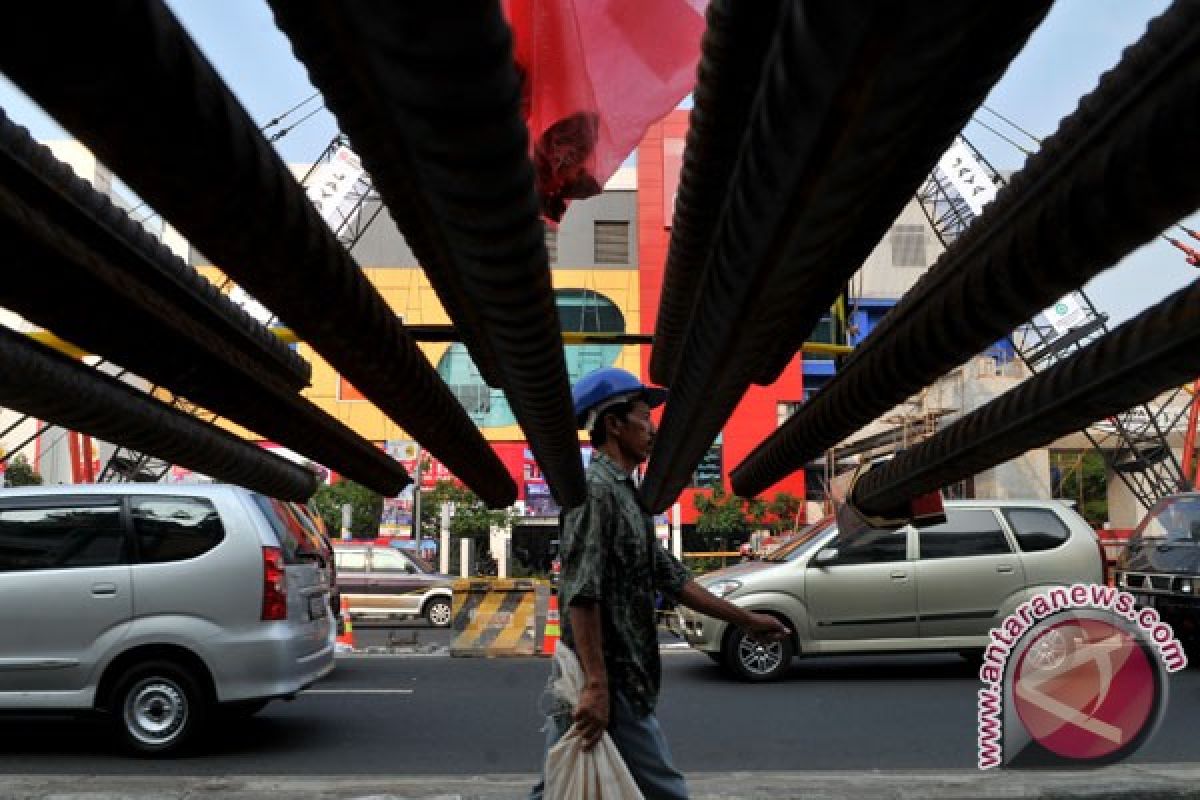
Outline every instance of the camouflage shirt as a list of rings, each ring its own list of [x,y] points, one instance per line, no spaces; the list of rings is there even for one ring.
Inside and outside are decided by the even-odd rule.
[[[652,517],[640,506],[634,482],[606,453],[596,450],[587,472],[588,497],[585,503],[564,513],[561,552],[562,569],[560,590],[563,619],[563,641],[575,649],[569,618],[570,604],[586,598],[600,603],[604,654],[610,690],[622,692],[640,715],[653,712],[662,679],[657,632],[655,600],[656,589],[676,598],[691,576],[687,569],[657,542]]]

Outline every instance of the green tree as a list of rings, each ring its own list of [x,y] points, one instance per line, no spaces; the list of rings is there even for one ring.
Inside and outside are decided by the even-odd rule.
[[[1078,511],[1093,527],[1100,528],[1108,519],[1108,505],[1107,494],[1108,480],[1106,463],[1102,454],[1094,450],[1078,452],[1058,452],[1053,454],[1053,462],[1058,471],[1059,478],[1054,496],[1074,501]]]
[[[35,471],[23,454],[18,454],[11,459],[6,470],[5,477],[8,486],[14,487],[34,485],[40,485],[44,482],[42,476]]]
[[[439,480],[431,490],[422,491],[420,533],[436,539],[440,536],[441,507],[447,503],[452,505],[449,524],[452,543],[463,538],[469,538],[475,541],[475,552],[479,554],[490,552],[489,534],[492,526],[509,527],[516,516],[508,509],[492,510],[471,490],[448,480]]]
[[[804,507],[804,499],[787,492],[779,491],[767,505],[767,513],[773,519],[772,526],[776,532],[796,530],[799,526],[798,521],[800,514]]]
[[[348,504],[352,507],[350,531],[353,538],[370,539],[378,536],[383,504],[382,496],[370,489],[352,481],[341,481],[333,484],[322,484],[312,498],[312,504],[323,518],[332,537],[338,539],[342,525],[342,506]]]

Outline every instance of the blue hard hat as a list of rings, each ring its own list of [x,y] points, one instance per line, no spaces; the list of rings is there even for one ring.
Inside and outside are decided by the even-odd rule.
[[[651,408],[661,405],[667,399],[667,391],[661,388],[645,386],[638,378],[628,371],[614,367],[604,367],[587,374],[576,383],[572,390],[573,404],[578,428],[588,428],[588,416],[616,403],[636,399],[644,400]]]

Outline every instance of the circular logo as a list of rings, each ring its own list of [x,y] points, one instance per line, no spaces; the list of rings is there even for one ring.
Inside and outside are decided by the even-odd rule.
[[[1151,732],[1163,706],[1163,682],[1150,647],[1140,638],[1115,622],[1089,617],[1074,617],[1033,630],[1013,672],[1013,704],[1029,736],[1052,754],[1074,761],[1115,761],[1134,751]]]

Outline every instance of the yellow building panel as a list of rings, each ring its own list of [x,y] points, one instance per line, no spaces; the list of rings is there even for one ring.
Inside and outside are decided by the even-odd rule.
[[[366,400],[345,398],[343,391],[346,387],[332,368],[306,344],[299,343],[298,353],[311,363],[313,371],[311,384],[303,393],[305,397],[367,439],[375,441],[411,438]],[[451,323],[423,271],[417,268],[367,268],[363,271],[391,308],[410,325],[443,325]],[[637,270],[602,270],[571,269],[553,271],[552,279],[556,289],[588,289],[603,295],[620,310],[625,320],[626,332],[640,332],[640,289]],[[522,440],[524,436],[517,424],[482,428],[485,438],[494,441]],[[638,344],[621,347],[614,365],[636,373],[640,370],[640,353]],[[451,345],[429,342],[419,346],[435,369]],[[202,267],[198,270],[215,284],[219,286],[225,277],[215,267]],[[225,422],[226,427],[252,439],[261,438]]]

